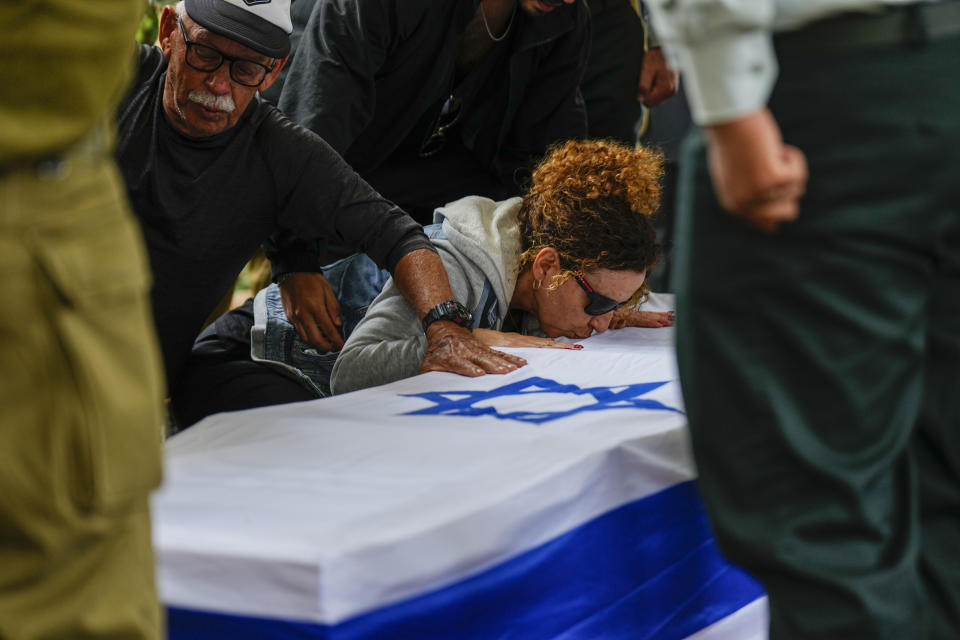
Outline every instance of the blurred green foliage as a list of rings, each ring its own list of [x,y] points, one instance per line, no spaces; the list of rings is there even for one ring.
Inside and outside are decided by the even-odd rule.
[[[175,4],[177,0],[144,0],[144,13],[140,24],[136,34],[136,39],[138,43],[154,44],[158,41],[159,15],[161,8],[166,5]]]

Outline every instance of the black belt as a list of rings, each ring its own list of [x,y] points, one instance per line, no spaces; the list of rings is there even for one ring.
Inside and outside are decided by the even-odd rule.
[[[62,177],[70,171],[71,164],[77,162],[83,162],[101,158],[108,153],[112,142],[112,134],[107,124],[98,124],[80,140],[60,152],[33,159],[18,160],[7,164],[0,164],[0,178],[13,173],[24,172],[30,173],[42,178],[55,178]]]
[[[817,50],[822,51],[851,50],[898,44],[913,46],[922,46],[928,42],[960,34],[960,2],[952,1],[889,6],[876,13],[845,13],[814,22],[795,31],[776,34],[775,43],[778,50]]]

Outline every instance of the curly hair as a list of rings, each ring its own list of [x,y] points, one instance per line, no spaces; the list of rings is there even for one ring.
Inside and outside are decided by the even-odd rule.
[[[518,216],[521,239],[521,253],[516,273],[522,272],[543,248],[552,247],[559,253],[563,271],[553,278],[550,288],[556,288],[576,271],[582,272],[597,269],[645,271],[653,267],[659,258],[660,250],[650,217],[659,206],[663,161],[662,153],[639,146],[636,151],[611,140],[572,140],[552,146],[533,172],[530,186],[523,197]],[[642,296],[648,293],[646,282],[638,294]]]

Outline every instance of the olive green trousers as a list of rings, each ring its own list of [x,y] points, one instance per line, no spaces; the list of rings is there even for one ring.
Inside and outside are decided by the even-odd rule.
[[[139,229],[128,209],[125,193],[111,157],[72,158],[43,172],[23,167],[0,174],[0,499],[0,638],[17,640],[107,638],[155,639],[161,636],[162,620],[155,590],[147,497],[160,480],[160,454],[163,419],[161,369],[148,299],[149,273]]]
[[[787,141],[806,153],[810,176],[799,219],[769,236],[752,230],[719,207],[711,187],[702,138],[694,135],[685,146],[681,178],[674,286],[677,296],[678,359],[702,493],[723,552],[762,581],[770,596],[771,638],[862,639],[960,638],[960,83],[956,82],[960,38],[846,49],[821,40],[804,47],[802,33],[776,39],[781,74],[769,104]]]

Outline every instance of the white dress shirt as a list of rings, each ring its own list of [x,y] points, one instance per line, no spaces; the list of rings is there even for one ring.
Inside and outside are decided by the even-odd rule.
[[[791,30],[813,21],[838,13],[854,11],[880,11],[884,6],[911,4],[918,0],[645,0],[655,29],[673,67],[681,71],[693,118],[699,124],[706,125],[732,121],[748,115],[766,104],[777,77],[777,65],[772,43],[772,32]]]

